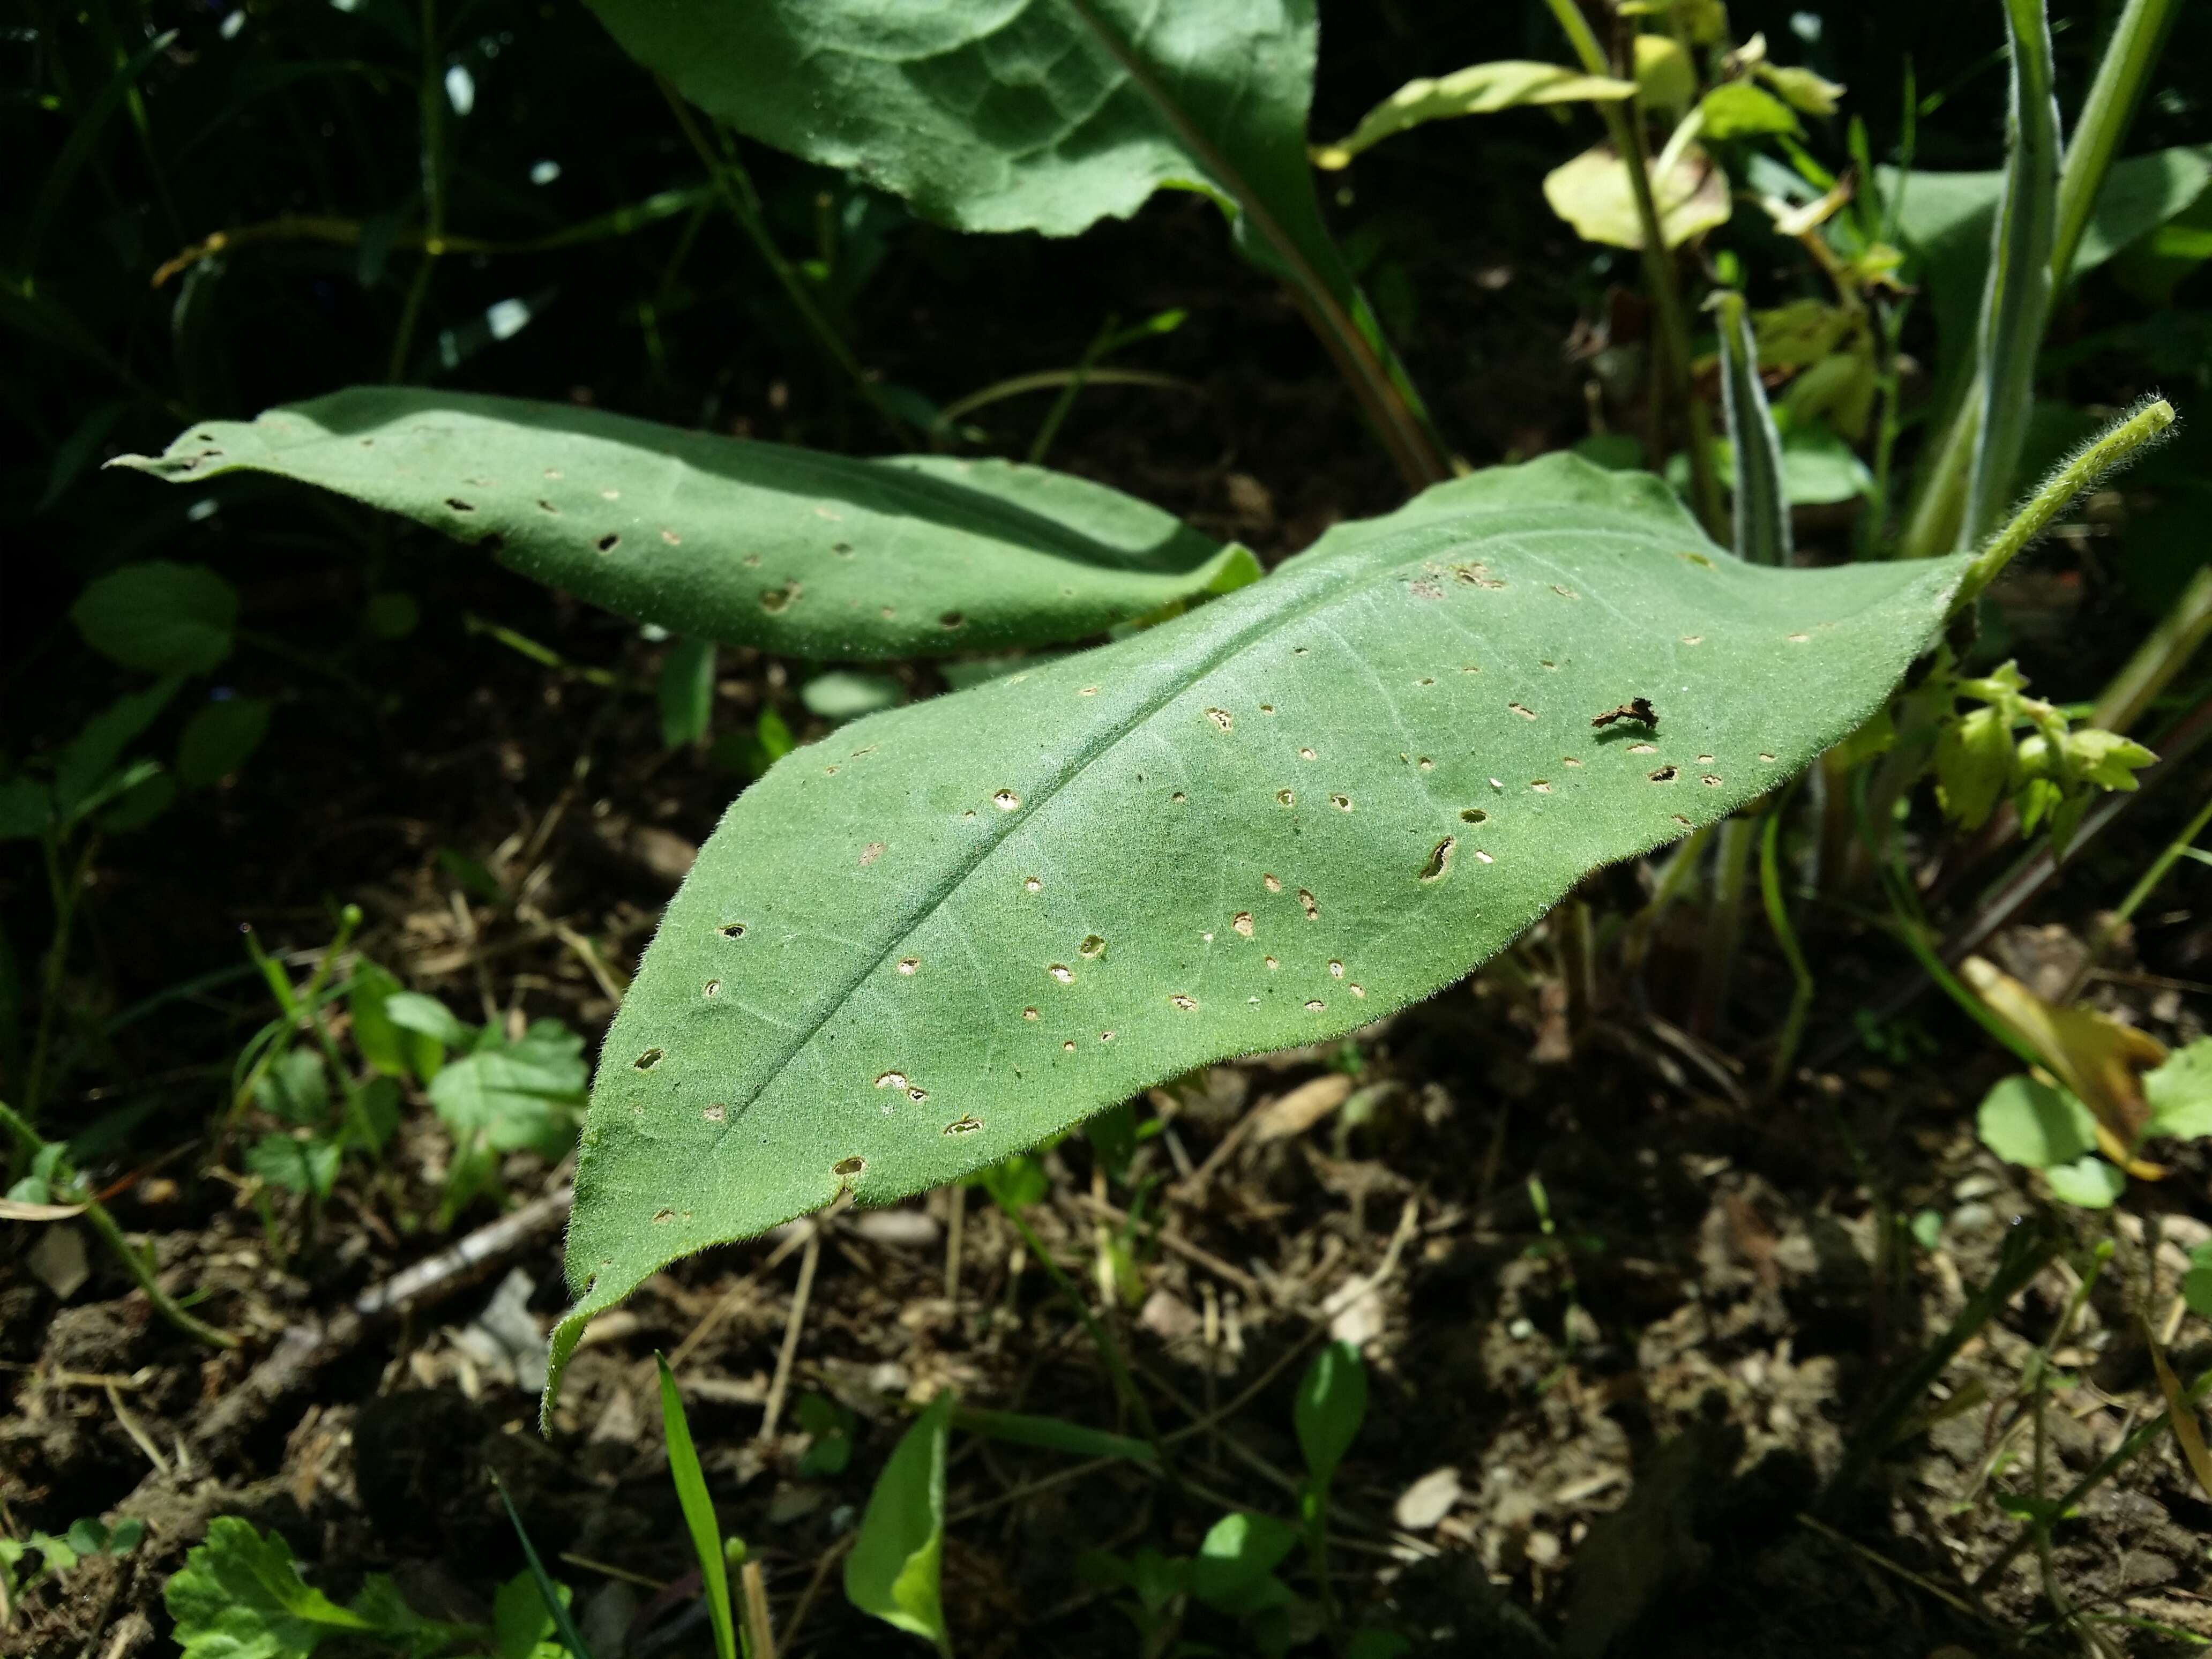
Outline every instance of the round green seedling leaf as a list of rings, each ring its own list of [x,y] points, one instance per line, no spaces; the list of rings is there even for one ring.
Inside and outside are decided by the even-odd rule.
[[[2054,1196],[2063,1202],[2087,1209],[2108,1209],[2125,1189],[2127,1177],[2118,1168],[2098,1157],[2088,1156],[2042,1170]]]
[[[683,635],[830,660],[931,655],[1074,640],[1247,580],[1258,568],[1246,549],[1220,546],[1157,508],[1087,480],[1009,462],[917,456],[860,460],[674,428],[568,405],[382,386],[355,388],[268,412],[252,422],[210,422],[192,427],[159,457],[124,456],[112,463],[181,483],[250,470],[312,484],[398,514],[495,554],[514,569],[622,615]]]
[[[234,697],[204,705],[188,720],[179,738],[177,764],[178,778],[188,787],[210,787],[241,768],[265,738],[273,707],[266,698]]]
[[[1958,558],[1800,570],[1743,565],[1705,538],[1662,483],[1560,457],[1440,485],[1389,519],[1340,526],[1264,580],[1126,641],[857,721],[783,759],[732,806],[672,903],[604,1044],[580,1156],[568,1270],[580,1301],[556,1340],[564,1356],[587,1320],[668,1261],[813,1210],[846,1190],[874,1205],[962,1178],[1171,1077],[1231,1055],[1331,1041],[1450,983],[1507,944],[1591,869],[1650,849],[1761,798],[1874,713],[1942,623],[1965,564]]]
[[[2179,1139],[2196,1139],[2212,1133],[2212,1038],[2200,1038],[2173,1053],[2143,1079],[2144,1095],[2151,1112],[2149,1133]]]
[[[71,617],[88,646],[123,665],[165,676],[209,672],[228,656],[232,646],[240,602],[230,584],[208,567],[155,561],[128,564],[90,583],[71,609]]]
[[[2023,1073],[2004,1078],[1989,1091],[1977,1114],[1977,1131],[1984,1146],[2006,1161],[2030,1168],[2046,1170],[2081,1159],[2096,1151],[2095,1121],[2087,1106],[2069,1092]]]

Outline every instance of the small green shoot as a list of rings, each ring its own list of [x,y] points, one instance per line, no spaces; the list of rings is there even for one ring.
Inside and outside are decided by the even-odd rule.
[[[1302,1381],[1295,1400],[1294,1426],[1308,1472],[1299,1498],[1311,1571],[1326,1624],[1334,1632],[1338,1620],[1328,1578],[1327,1522],[1329,1491],[1336,1470],[1357,1436],[1367,1410],[1367,1377],[1358,1349],[1347,1342],[1334,1341],[1316,1354]]]
[[[728,1583],[727,1566],[719,1527],[675,1378],[665,1358],[656,1354],[659,1385],[670,1471],[699,1565],[718,1659],[737,1659],[738,1645]]]
[[[574,1622],[566,1587],[556,1584],[548,1573],[520,1518],[503,1480],[494,1472],[493,1478],[502,1504],[525,1554],[529,1576],[538,1592],[539,1607],[551,1618],[559,1642],[572,1659],[594,1659],[594,1655]]]
[[[957,1402],[951,1390],[940,1391],[902,1437],[871,1493],[856,1540],[843,1567],[846,1596],[856,1608],[933,1644],[947,1659],[952,1653],[941,1603],[940,1578],[945,1522],[945,1470],[947,1443]]]

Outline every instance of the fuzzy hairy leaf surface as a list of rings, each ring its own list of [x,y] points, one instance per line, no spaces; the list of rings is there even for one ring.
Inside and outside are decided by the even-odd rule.
[[[876,1204],[966,1176],[1170,1076],[1226,1056],[1334,1038],[1446,986],[1508,943],[1586,872],[1707,824],[1773,787],[1873,713],[1940,623],[1964,566],[1957,559],[1802,571],[1747,567],[1706,540],[1663,484],[1560,457],[1438,485],[1389,518],[1340,526],[1262,582],[1127,641],[854,723],[785,758],[731,807],[668,910],[603,1049],[582,1148],[567,1265],[580,1304],[556,1336],[556,1364],[588,1319],[669,1261],[817,1208],[846,1188]],[[1642,696],[1659,724],[1595,718]]]
[[[761,0],[738,7],[686,0],[594,0],[594,10],[627,52],[670,78],[686,98],[754,137],[908,199],[922,214],[963,230],[1075,234],[1104,216],[1127,216],[1164,185],[1225,190],[1224,167],[1252,176],[1266,193],[1313,208],[1304,137],[1317,43],[1313,0],[1210,0],[1165,9],[1125,0],[998,0],[952,5],[936,0]]]
[[[684,635],[820,659],[906,657],[1073,640],[1258,573],[1249,551],[1219,546],[1150,504],[1072,476],[1004,461],[921,457],[860,459],[688,430],[568,405],[397,386],[357,387],[269,411],[252,422],[195,424],[159,457],[121,457],[115,462],[176,483],[252,470],[316,485],[491,550],[514,569],[619,614]]]
[[[1188,0],[1168,7],[1135,0],[763,0],[735,6],[704,0],[594,0],[594,9],[621,46],[707,111],[753,137],[906,198],[923,215],[963,230],[1074,235],[1104,217],[1127,217],[1161,188],[1199,190],[1230,216],[1242,251],[1299,292],[1302,309],[1376,415],[1408,477],[1442,477],[1443,460],[1414,428],[1415,398],[1322,216],[1307,159],[1307,118],[1313,89],[1318,34],[1315,0]]]

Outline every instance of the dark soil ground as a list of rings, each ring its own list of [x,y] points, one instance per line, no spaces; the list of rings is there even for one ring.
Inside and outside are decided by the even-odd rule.
[[[1677,906],[1625,966],[1611,919],[1642,910],[1654,873],[1639,866],[1592,879],[1601,950],[1593,999],[1571,994],[1552,923],[1462,985],[1338,1045],[1213,1066],[1144,1103],[1168,1127],[1138,1154],[1144,1217],[1114,1318],[1197,1497],[1185,1503],[1140,1471],[962,1437],[951,1464],[945,1598],[962,1656],[1132,1654],[1130,1627],[1077,1569],[1086,1549],[1188,1551],[1224,1507],[1291,1510],[1291,1394],[1307,1358],[1332,1334],[1363,1345],[1373,1378],[1370,1419],[1338,1483],[1338,1596],[1437,1655],[2184,1653],[2212,1641],[2211,1504],[2162,1437],[2009,1564],[2026,1495],[2064,1490],[2159,1407],[2139,1315],[2169,1337],[2186,1249],[2212,1238],[2204,1162],[2131,1189],[2118,1218],[2118,1261],[2063,1326],[2095,1229],[1979,1146],[1973,1108],[2011,1062],[1932,995],[1894,1011],[1911,960],[1847,907],[1806,921],[1821,994],[1801,1066],[1771,1095],[1762,1087],[1789,976],[1757,925],[1717,1030],[1685,1030],[1703,911]],[[1115,1427],[1115,1403],[1085,1334],[980,1192],[877,1212],[844,1212],[682,1264],[592,1330],[544,1440],[534,1424],[542,1333],[564,1303],[558,1247],[567,1170],[518,1154],[504,1172],[522,1227],[385,1316],[357,1316],[357,1299],[453,1241],[398,1224],[430,1207],[447,1144],[418,1098],[382,1176],[352,1170],[314,1223],[288,1200],[265,1214],[219,1112],[237,1043],[270,1012],[237,963],[241,926],[305,967],[346,901],[367,912],[360,949],[474,1020],[564,1019],[595,1042],[667,896],[740,780],[700,752],[664,750],[649,691],[659,650],[624,625],[388,527],[365,531],[435,599],[414,641],[347,658],[348,687],[241,661],[240,689],[287,699],[269,748],[214,801],[95,862],[77,1010],[89,1018],[167,997],[116,1037],[112,1081],[80,1088],[66,1112],[138,1114],[99,1167],[124,1227],[151,1241],[164,1283],[244,1342],[219,1354],[170,1329],[95,1245],[76,1276],[36,1255],[59,1231],[11,1225],[0,1243],[0,1518],[11,1534],[119,1512],[149,1522],[145,1546],[34,1589],[0,1636],[23,1659],[125,1659],[171,1652],[160,1586],[220,1513],[278,1529],[327,1592],[387,1571],[423,1613],[476,1621],[521,1559],[489,1478],[496,1472],[607,1656],[709,1652],[663,1445],[651,1355],[673,1358],[723,1518],[764,1563],[782,1653],[843,1656],[920,1650],[844,1605],[836,1566],[908,1405],[949,1384],[972,1403]],[[905,262],[870,343],[891,379],[948,390],[1075,358],[1105,312],[1191,311],[1152,359],[1190,388],[1088,391],[1052,458],[1279,557],[1400,495],[1288,304],[1229,256],[1210,208],[1183,199],[1066,246],[1024,241],[1000,264],[961,265],[933,240]],[[1415,361],[1446,429],[1477,464],[1559,448],[1589,430],[1593,349],[1635,347],[1635,310],[1559,231],[1529,218],[1536,162],[1502,145],[1485,191],[1413,256]],[[2031,985],[2063,984],[2109,906],[2186,815],[2198,767],[2075,861],[1988,952]],[[2087,532],[2056,545],[2007,602],[2025,662],[2057,696],[2089,696],[2136,630]],[[2098,1005],[2176,1046],[2205,1033],[2205,872],[2190,870],[2091,981]],[[1037,1231],[1073,1278],[1091,1286],[1133,1201],[1074,1138],[1052,1151]],[[248,623],[318,657],[361,579],[343,562],[261,569],[245,582]],[[1875,1441],[1885,1388],[1956,1322],[2006,1255],[2048,1231],[2066,1244]],[[829,392],[746,366],[721,392],[726,428],[827,441]],[[817,735],[796,693],[811,666],[725,652],[716,720],[736,730],[769,707]],[[814,1392],[857,1414],[857,1451],[841,1474],[805,1474],[793,1402]],[[490,617],[618,683],[529,660],[473,628]],[[1019,452],[1041,411],[1036,398],[978,416],[998,450]],[[2185,1376],[2212,1364],[2200,1324],[2182,1327],[2172,1361]],[[505,902],[470,891],[445,852],[489,869]],[[83,710],[58,695],[23,716],[66,732]],[[2022,1381],[2046,1344],[2057,1379],[2037,1409]],[[1237,1652],[1237,1631],[1198,1613],[1184,1633]]]

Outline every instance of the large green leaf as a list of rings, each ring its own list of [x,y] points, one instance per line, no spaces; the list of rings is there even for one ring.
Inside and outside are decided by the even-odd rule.
[[[1410,394],[1321,216],[1308,166],[1305,131],[1318,43],[1315,0],[1194,0],[1165,8],[1143,0],[593,0],[594,9],[626,52],[668,78],[692,101],[750,136],[907,198],[923,214],[963,230],[1075,234],[1104,217],[1130,216],[1161,187],[1200,189],[1232,215],[1244,251],[1293,284],[1312,320],[1407,465],[1413,445],[1428,477],[1442,465],[1411,422]]]
[[[318,485],[494,550],[512,568],[616,612],[687,635],[822,659],[911,656],[1074,639],[1257,573],[1249,551],[1221,548],[1155,507],[1087,480],[1011,463],[915,456],[862,460],[681,429],[571,406],[396,387],[358,387],[267,412],[253,422],[195,425],[158,457],[120,457],[117,462],[177,483],[253,470]]]
[[[557,1335],[556,1356],[570,1351],[584,1322],[670,1260],[814,1209],[846,1188],[876,1204],[964,1176],[1166,1077],[1224,1056],[1336,1037],[1449,983],[1509,942],[1586,872],[1708,823],[1770,790],[1872,713],[1938,625],[1964,567],[1958,559],[1802,571],[1748,567],[1707,541],[1662,483],[1559,457],[1439,485],[1389,518],[1340,527],[1261,583],[1124,641],[854,723],[781,761],[731,808],[673,902],[605,1042],[583,1142],[568,1264],[580,1304]],[[1659,725],[1597,718],[1647,696]]]

